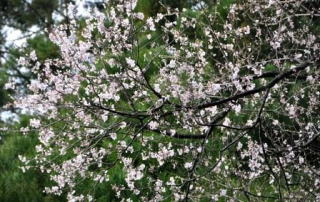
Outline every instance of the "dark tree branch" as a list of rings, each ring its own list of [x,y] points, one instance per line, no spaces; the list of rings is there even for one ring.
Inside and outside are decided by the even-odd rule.
[[[205,135],[205,137],[202,142],[201,145],[201,151],[197,153],[197,155],[193,162],[193,164],[191,170],[189,172],[189,180],[187,180],[185,184],[187,189],[186,192],[184,200],[187,201],[188,201],[188,198],[191,191],[190,188],[191,184],[197,179],[195,177],[194,179],[195,170],[199,162],[201,157],[203,154],[204,149],[206,141],[212,132],[213,132],[214,126],[211,126]]]
[[[154,130],[149,129],[149,131],[155,132],[161,134],[163,134],[170,137],[180,139],[194,139],[194,140],[198,139],[202,139],[206,138],[206,135],[196,134],[185,134],[177,133],[173,134],[172,132],[165,130],[167,131],[162,131],[158,129],[154,129]]]
[[[252,90],[247,91],[242,93],[231,96],[227,98],[223,99],[214,102],[204,103],[206,104],[201,104],[195,107],[191,107],[191,108],[200,109],[198,110],[203,109],[214,106],[220,105],[235,100],[251,95],[267,90],[269,88],[271,88],[280,81],[290,76],[291,75],[301,71],[311,65],[310,61],[306,63],[302,64],[297,67],[294,68],[284,72],[276,76],[271,82],[264,86],[259,87]]]
[[[84,106],[87,107],[91,108],[92,107],[97,108],[113,113],[117,115],[128,117],[130,118],[143,119],[150,116],[150,115],[144,113],[136,112],[124,112],[115,110],[101,105],[96,105],[98,104],[91,103],[91,105],[89,106]]]

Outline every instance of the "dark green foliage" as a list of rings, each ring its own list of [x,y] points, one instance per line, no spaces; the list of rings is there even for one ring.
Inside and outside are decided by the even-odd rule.
[[[34,134],[30,136],[25,136],[16,132],[1,134],[0,151],[0,202],[9,202],[13,201],[18,202],[23,202],[52,201],[63,201],[62,198],[52,196],[48,196],[43,192],[44,186],[48,185],[49,178],[37,171],[31,170],[23,173],[20,167],[22,165],[18,157],[20,155],[29,155],[34,153],[34,147],[37,142],[36,135]]]
[[[54,44],[44,35],[38,35],[33,38],[29,39],[28,42],[29,47],[31,50],[35,50],[39,61],[42,62],[46,59],[51,59],[60,57],[59,56],[59,51],[58,47]]]
[[[53,22],[52,21],[52,12],[58,8],[58,0],[34,0],[30,3],[26,0],[2,0],[0,3],[0,26],[4,25],[8,25],[15,28],[20,29],[24,31],[33,25],[38,25],[43,28],[50,28]]]
[[[4,86],[6,81],[6,75],[2,73],[0,69],[0,107],[7,103],[9,101],[9,97],[7,92],[8,91],[4,90]]]

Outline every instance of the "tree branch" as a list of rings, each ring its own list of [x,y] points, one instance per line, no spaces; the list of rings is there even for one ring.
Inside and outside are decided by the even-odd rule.
[[[227,98],[223,99],[213,102],[202,104],[195,107],[194,108],[198,109],[202,109],[214,106],[219,105],[235,100],[251,95],[264,91],[269,88],[271,88],[280,81],[290,76],[291,75],[301,71],[308,67],[308,66],[312,64],[310,62],[306,62],[306,63],[300,65],[283,73],[276,76],[271,82],[264,86],[259,87],[252,90],[247,91],[242,93],[231,96]]]

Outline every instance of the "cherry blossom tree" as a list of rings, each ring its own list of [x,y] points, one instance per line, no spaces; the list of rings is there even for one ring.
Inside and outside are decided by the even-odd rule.
[[[298,200],[320,200],[319,109],[320,98],[319,87],[320,12],[315,2],[304,0],[287,1],[273,0],[256,0],[218,1],[214,4],[198,3],[186,8],[174,8],[160,2],[161,8],[155,15],[147,15],[138,9],[141,3],[134,0],[106,0],[105,13],[96,12],[81,25],[71,18],[73,7],[69,6],[71,26],[57,26],[50,35],[50,39],[60,47],[61,58],[48,60],[44,64],[38,63],[36,54],[20,59],[21,64],[35,63],[33,70],[38,78],[30,82],[28,95],[16,99],[15,105],[35,113],[28,128],[21,128],[22,132],[38,131],[39,143],[36,147],[37,155],[31,158],[19,157],[26,165],[21,169],[36,168],[50,175],[53,185],[44,189],[48,194],[66,194],[69,201],[95,200],[94,190],[103,187],[106,194],[123,201],[200,200]]]

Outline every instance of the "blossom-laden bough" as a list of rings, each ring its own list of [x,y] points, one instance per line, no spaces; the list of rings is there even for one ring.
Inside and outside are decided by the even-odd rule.
[[[28,167],[35,167],[50,175],[54,185],[45,189],[48,194],[66,194],[70,201],[90,200],[95,197],[95,189],[104,187],[106,194],[125,200],[159,201],[182,200],[189,201],[226,199],[231,200],[290,200],[299,201],[320,199],[319,130],[319,106],[320,100],[319,83],[320,13],[314,2],[301,0],[289,1],[267,0],[227,1],[223,0],[208,4],[202,3],[192,7],[176,9],[158,1],[161,8],[156,14],[144,13],[140,10],[141,3],[131,0],[107,1],[105,13],[95,13],[81,25],[71,18],[71,25],[57,27],[50,35],[51,40],[60,47],[61,57],[40,64],[34,56],[21,61],[35,64],[33,70],[39,77],[29,85],[30,94],[15,101],[17,106],[30,110],[38,115],[30,121],[30,127],[20,129],[26,133],[31,130],[38,130],[40,144],[36,147],[37,155],[31,159],[22,158]]]

